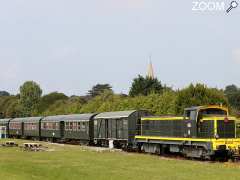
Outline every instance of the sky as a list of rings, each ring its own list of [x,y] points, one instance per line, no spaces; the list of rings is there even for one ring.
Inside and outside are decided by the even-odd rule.
[[[224,88],[226,85],[233,84],[240,86],[240,22],[240,6],[234,9],[228,14],[224,11],[211,10],[201,11],[193,11],[194,0],[177,1],[147,0],[40,0],[36,1],[30,0],[14,0],[8,1],[0,0],[0,89],[15,94],[19,92],[19,88],[26,80],[33,80],[40,84],[44,94],[55,91],[62,92],[68,95],[84,95],[96,83],[110,83],[116,93],[127,93],[133,79],[139,74],[146,76],[150,53],[151,54],[155,75],[163,83],[176,89],[185,87],[192,83],[200,82],[212,87]],[[211,0],[204,0],[205,4],[212,2],[224,2],[228,6],[230,0],[219,1]]]

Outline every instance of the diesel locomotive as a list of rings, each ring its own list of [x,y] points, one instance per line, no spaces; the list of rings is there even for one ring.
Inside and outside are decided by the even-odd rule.
[[[180,153],[187,157],[206,159],[213,159],[217,157],[232,158],[239,158],[240,142],[238,135],[239,124],[236,118],[229,115],[228,109],[220,106],[201,106],[197,107],[186,108],[182,117],[174,116],[146,117],[141,118],[141,135],[134,137],[138,146],[142,151],[150,153],[163,154],[167,152],[176,153]]]
[[[32,117],[5,119],[0,119],[0,127],[6,130],[6,135],[10,138],[21,138],[43,140],[66,143],[71,142],[96,146],[112,146],[126,150],[138,151],[155,154],[178,153],[190,158],[213,159],[218,157],[238,159],[240,151],[240,140],[238,133],[240,130],[240,123],[237,118],[230,116],[227,108],[220,106],[211,105],[209,106],[201,106],[186,108],[183,116],[152,116],[148,111],[142,110],[123,111],[99,113],[50,116],[44,117]]]

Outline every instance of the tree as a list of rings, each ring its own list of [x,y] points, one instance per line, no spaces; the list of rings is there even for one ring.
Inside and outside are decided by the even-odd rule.
[[[39,103],[38,112],[39,113],[41,113],[45,111],[53,104],[57,101],[60,100],[67,100],[68,98],[65,94],[56,92],[51,92],[53,93],[50,93],[46,95],[44,95],[41,99]]]
[[[11,94],[6,91],[0,91],[0,96],[11,96],[9,95]]]
[[[230,85],[226,86],[226,87],[224,91],[225,94],[233,94],[238,92],[239,90],[239,88],[235,85]]]
[[[186,88],[179,91],[178,91],[177,95],[176,104],[176,113],[182,114],[184,108],[192,106],[196,106],[214,104],[218,104],[227,105],[228,103],[227,99],[224,94],[224,92],[215,88],[208,88],[206,85],[202,84],[198,84],[194,85],[192,84]]]
[[[22,107],[19,102],[19,99],[13,99],[8,106],[7,110],[6,108],[5,116],[9,118],[14,118],[23,116],[22,115]]]
[[[40,87],[36,82],[32,81],[26,81],[20,88],[20,104],[22,105],[24,116],[28,116],[32,115],[33,112],[36,111],[37,108],[39,104],[42,93],[42,91]]]
[[[230,85],[226,87],[224,91],[225,94],[228,99],[229,103],[231,106],[232,107],[237,110],[239,111],[240,109],[240,89],[235,85]]]
[[[129,95],[133,97],[135,96],[142,95],[146,96],[147,95],[151,93],[162,93],[163,89],[163,86],[162,86],[160,81],[156,78],[150,78],[148,77],[144,78],[143,76],[139,75],[138,76],[138,77],[134,79],[132,85],[130,89]]]
[[[92,96],[90,97],[95,97],[101,94],[105,91],[107,90],[108,91],[113,92],[112,87],[108,84],[98,84],[94,86],[93,86],[91,90],[88,91],[88,95]]]
[[[80,114],[81,112],[82,105],[84,104],[84,100],[80,97],[78,97],[74,96],[76,97],[71,97],[67,99],[63,99],[55,101],[52,105],[49,106],[43,114],[44,115],[54,115],[71,114],[76,114],[76,113]]]
[[[22,116],[22,111],[21,106],[19,102],[19,97],[17,96],[4,96],[0,98],[0,118],[11,118],[18,117]]]
[[[99,109],[103,104],[103,103],[108,101],[108,100],[112,98],[113,94],[114,93],[108,90],[105,90],[104,92],[88,101],[86,104],[84,104],[81,110],[81,113],[90,113],[101,112],[103,111],[99,111]]]

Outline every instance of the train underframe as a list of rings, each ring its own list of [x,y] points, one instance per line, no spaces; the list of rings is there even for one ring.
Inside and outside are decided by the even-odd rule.
[[[104,139],[96,138],[98,139],[94,139],[94,143],[96,146],[107,147],[111,147],[110,143],[111,144],[112,143],[113,148],[121,149],[125,150],[129,148],[128,145],[128,140],[124,139]]]
[[[234,149],[230,149],[225,145],[219,145],[217,149],[214,149],[213,146],[214,146],[212,142],[203,142],[185,141],[181,141],[161,140],[163,141],[157,140],[141,140],[137,139],[136,147],[137,146],[139,150],[139,151],[152,154],[164,155],[169,154],[179,154],[187,158],[193,158],[205,160],[217,160],[226,161],[230,159],[234,161],[235,161],[239,160],[240,156],[239,155],[239,151],[238,147]]]

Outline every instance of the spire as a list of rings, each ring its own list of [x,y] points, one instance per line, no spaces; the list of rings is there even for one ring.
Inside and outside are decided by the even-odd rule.
[[[151,60],[151,54],[149,58],[149,63],[147,73],[147,77],[151,79],[154,79],[154,75],[153,66]]]

